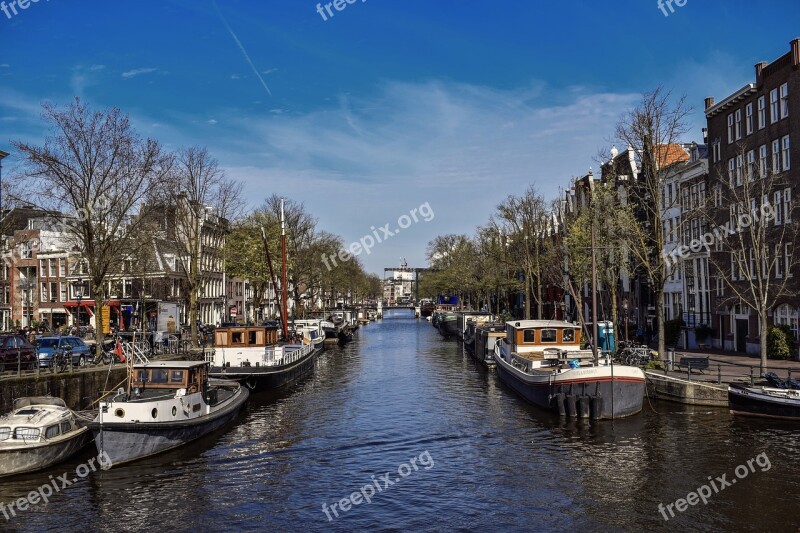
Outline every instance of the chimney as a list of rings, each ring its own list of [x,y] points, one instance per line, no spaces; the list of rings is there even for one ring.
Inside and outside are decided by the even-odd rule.
[[[760,88],[763,84],[763,69],[767,66],[767,62],[760,62],[755,65],[756,75],[756,85]]]
[[[798,68],[800,65],[800,38],[797,38],[790,42],[791,48],[792,62],[793,68]]]
[[[715,97],[711,96],[713,97],[709,97],[705,98],[705,109],[706,111],[713,107],[715,103]]]

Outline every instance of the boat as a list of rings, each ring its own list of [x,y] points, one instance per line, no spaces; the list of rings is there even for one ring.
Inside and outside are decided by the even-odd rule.
[[[596,359],[591,350],[581,350],[581,328],[570,322],[542,320],[523,320],[506,323],[506,335],[497,343],[494,356],[498,375],[502,381],[531,403],[537,406],[566,416],[597,419],[617,419],[633,415],[641,411],[645,387],[645,375],[639,367],[615,365],[608,354]]]
[[[49,397],[27,397],[16,399],[11,412],[0,418],[0,477],[39,471],[69,459],[91,441],[91,433],[86,425],[72,410],[68,409],[63,399]]]
[[[458,317],[456,313],[452,312],[445,312],[438,318],[437,327],[441,335],[446,338],[457,336],[458,327],[457,323]]]
[[[132,365],[128,379],[127,390],[121,389],[101,402],[99,415],[90,424],[98,452],[108,463],[108,467],[126,463],[161,453],[194,441],[227,425],[239,414],[249,396],[249,389],[234,381],[221,381],[209,379],[209,364],[202,361],[158,361]]]
[[[462,341],[466,340],[467,331],[470,327],[470,324],[479,325],[492,321],[495,318],[492,314],[484,312],[464,311],[456,312],[457,319],[456,330],[456,336]]]
[[[472,347],[468,352],[480,363],[487,368],[493,368],[495,365],[494,357],[495,349],[498,340],[506,336],[505,323],[485,323],[475,328],[474,335],[474,343]]]
[[[315,357],[321,351],[323,338],[318,336],[315,344],[308,329],[289,337],[289,342],[278,342],[278,327],[244,327],[218,328],[214,332],[215,346],[213,353],[206,356],[207,362],[211,365],[210,374],[211,378],[230,380],[243,384],[254,393],[279,388],[294,383],[313,370]]]
[[[322,325],[323,321],[316,319],[300,319],[294,321],[293,324],[296,332],[304,337],[308,337],[313,345],[316,346],[322,345],[326,337],[326,335]]]
[[[420,316],[423,318],[431,317],[435,309],[432,299],[421,299],[420,302]]]
[[[729,409],[731,414],[736,415],[796,420],[800,421],[800,383],[793,379],[783,380],[773,373],[769,373],[763,376],[769,381],[769,386],[749,386],[741,384],[729,384],[728,391]]]

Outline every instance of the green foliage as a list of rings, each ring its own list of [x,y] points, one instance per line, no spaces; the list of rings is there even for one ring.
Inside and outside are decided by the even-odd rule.
[[[772,326],[768,331],[767,340],[767,354],[769,359],[780,360],[786,360],[791,359],[793,355],[797,353],[797,344],[792,329],[787,325]]]
[[[679,340],[682,329],[685,327],[685,322],[681,319],[673,319],[675,320],[665,321],[664,328],[665,333],[664,338],[666,346],[673,347],[677,345]]]

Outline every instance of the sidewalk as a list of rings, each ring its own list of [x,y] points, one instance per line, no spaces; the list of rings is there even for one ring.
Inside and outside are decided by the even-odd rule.
[[[663,374],[673,377],[705,382],[722,383],[750,381],[752,377],[755,382],[761,381],[760,375],[764,372],[773,372],[782,378],[791,377],[800,378],[800,362],[789,360],[768,360],[766,369],[761,369],[761,356],[744,354],[712,349],[675,351],[675,364],[679,362],[681,357],[709,357],[709,368],[702,372],[696,370],[689,373],[687,369],[673,370]]]

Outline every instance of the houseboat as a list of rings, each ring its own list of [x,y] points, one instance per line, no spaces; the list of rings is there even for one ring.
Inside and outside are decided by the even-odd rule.
[[[468,351],[479,363],[488,368],[492,368],[495,366],[494,355],[496,346],[498,341],[506,336],[505,328],[505,324],[501,323],[485,323],[475,328],[474,335],[474,340],[472,346]],[[465,343],[466,346],[470,346]]]
[[[493,315],[489,313],[468,311],[456,312],[456,335],[459,340],[465,341],[469,340],[468,329],[469,331],[471,323],[474,327],[491,321],[494,319]]]
[[[215,331],[215,348],[213,354],[207,356],[207,360],[211,365],[210,376],[214,378],[233,380],[245,385],[253,392],[275,389],[295,382],[313,370],[316,356],[322,349],[321,343],[315,344],[306,330],[302,336],[296,335],[287,342],[278,343],[278,327],[241,327],[219,328]]]
[[[160,361],[133,365],[129,373],[127,391],[122,389],[100,403],[100,413],[90,425],[98,452],[107,462],[107,467],[137,460],[173,449],[198,439],[229,424],[242,409],[249,395],[248,389],[233,381],[221,382],[209,380],[209,363],[197,361]]]
[[[437,326],[439,332],[443,337],[447,338],[456,336],[458,331],[458,315],[454,312],[444,312],[438,317]]]
[[[498,374],[501,380],[532,404],[571,417],[599,419],[616,419],[633,415],[641,411],[645,387],[645,376],[642,370],[636,367],[614,364],[607,355],[596,361],[591,350],[581,350],[581,329],[577,325],[562,321],[527,320],[506,322],[506,335],[497,344],[494,357]]]
[[[0,419],[0,477],[37,471],[67,460],[78,452],[91,441],[91,432],[62,399],[53,397],[26,397],[15,400],[12,411]]]

